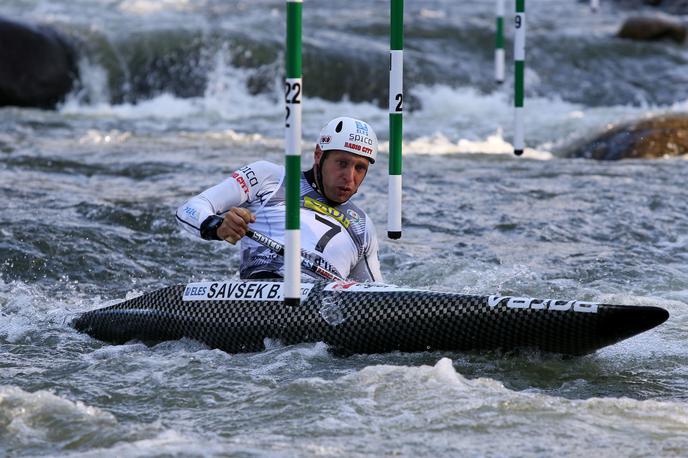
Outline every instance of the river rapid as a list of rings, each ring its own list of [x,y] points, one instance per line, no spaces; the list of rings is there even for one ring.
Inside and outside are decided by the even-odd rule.
[[[512,156],[512,75],[501,88],[492,84],[493,1],[437,0],[406,3],[405,88],[409,99],[404,124],[404,235],[398,242],[386,239],[388,3],[380,1],[304,1],[304,168],[309,167],[318,130],[332,117],[349,114],[369,121],[382,141],[382,153],[355,199],[376,222],[384,280],[398,285],[468,293],[550,297],[667,308],[671,319],[653,330],[584,357],[571,358],[531,351],[400,353],[338,357],[322,343],[284,346],[272,341],[264,352],[232,355],[187,339],[150,346],[135,342],[113,347],[76,332],[68,323],[81,312],[170,284],[236,278],[239,259],[235,246],[195,239],[177,227],[173,213],[181,203],[246,163],[261,159],[283,161],[283,114],[281,86],[285,13],[281,1],[7,0],[0,9],[9,18],[51,24],[78,42],[82,82],[56,111],[0,108],[0,427],[1,456],[558,456],[688,456],[688,207],[685,188],[688,162],[682,158],[602,162],[558,157],[560,147],[615,123],[688,108],[688,53],[684,44],[628,42],[612,37],[623,18],[633,12],[606,1],[595,16],[583,1],[529,1],[526,85],[526,153],[520,159]]]

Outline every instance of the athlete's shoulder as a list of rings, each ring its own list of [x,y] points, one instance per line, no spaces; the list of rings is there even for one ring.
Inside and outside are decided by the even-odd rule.
[[[284,173],[284,167],[267,161],[261,160],[246,165],[234,171],[231,176],[239,185],[249,202],[259,195],[271,192],[278,187],[282,180]]]
[[[360,236],[363,244],[363,251],[369,255],[377,253],[378,247],[378,243],[376,229],[373,221],[363,209],[349,201],[346,206],[345,215],[351,226],[351,229]]]
[[[254,176],[259,179],[262,179],[270,177],[274,177],[281,178],[284,173],[284,165],[277,164],[264,160],[260,160],[241,167],[238,171],[247,176]]]
[[[346,219],[352,227],[354,231],[360,234],[367,233],[369,237],[375,234],[375,229],[372,220],[364,210],[350,200],[347,202],[339,206],[338,208],[344,215]]]

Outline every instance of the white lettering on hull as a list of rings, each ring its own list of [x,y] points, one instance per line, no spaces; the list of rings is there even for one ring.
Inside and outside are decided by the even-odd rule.
[[[199,282],[197,283],[190,283],[186,285],[183,295],[182,301],[235,301],[242,300],[265,301],[284,301],[283,288],[283,283],[279,282]],[[301,296],[302,301],[306,299],[314,285],[310,283],[302,283]]]
[[[504,302],[507,308],[518,309],[548,310],[553,311],[570,311],[584,313],[598,313],[599,304],[590,302],[580,301],[569,301],[550,299],[539,299],[520,297],[490,295],[487,301],[489,307],[493,308]]]

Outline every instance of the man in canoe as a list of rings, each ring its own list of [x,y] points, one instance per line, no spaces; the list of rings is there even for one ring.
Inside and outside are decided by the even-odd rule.
[[[358,281],[382,281],[378,252],[378,241],[373,223],[366,213],[350,201],[364,180],[370,164],[375,162],[378,146],[376,134],[367,123],[348,117],[339,117],[330,121],[321,131],[314,152],[313,168],[301,174],[301,208],[300,212],[302,249],[313,263],[346,278]],[[275,278],[284,276],[283,258],[264,246],[245,236],[248,228],[284,244],[285,226],[285,170],[283,166],[266,161],[256,161],[235,171],[230,177],[192,198],[177,210],[176,219],[182,227],[193,234],[207,240],[224,240],[232,244],[240,241],[241,254],[240,277],[244,279]]]

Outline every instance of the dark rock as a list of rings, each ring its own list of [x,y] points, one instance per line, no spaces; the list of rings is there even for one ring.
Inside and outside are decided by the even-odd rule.
[[[626,20],[617,34],[617,37],[637,40],[650,41],[668,39],[681,43],[685,40],[687,31],[686,26],[678,20],[668,15],[653,15],[651,16],[640,16],[630,17]]]
[[[35,26],[23,24],[0,17],[0,106],[24,106],[44,108],[54,108],[71,90],[78,77],[78,71],[75,52],[69,42],[55,30],[46,26]]]
[[[562,155],[568,157],[578,157],[601,160],[615,160],[631,158],[658,158],[688,154],[688,114],[670,114],[611,127],[604,132],[591,139],[580,141],[562,151]]]

